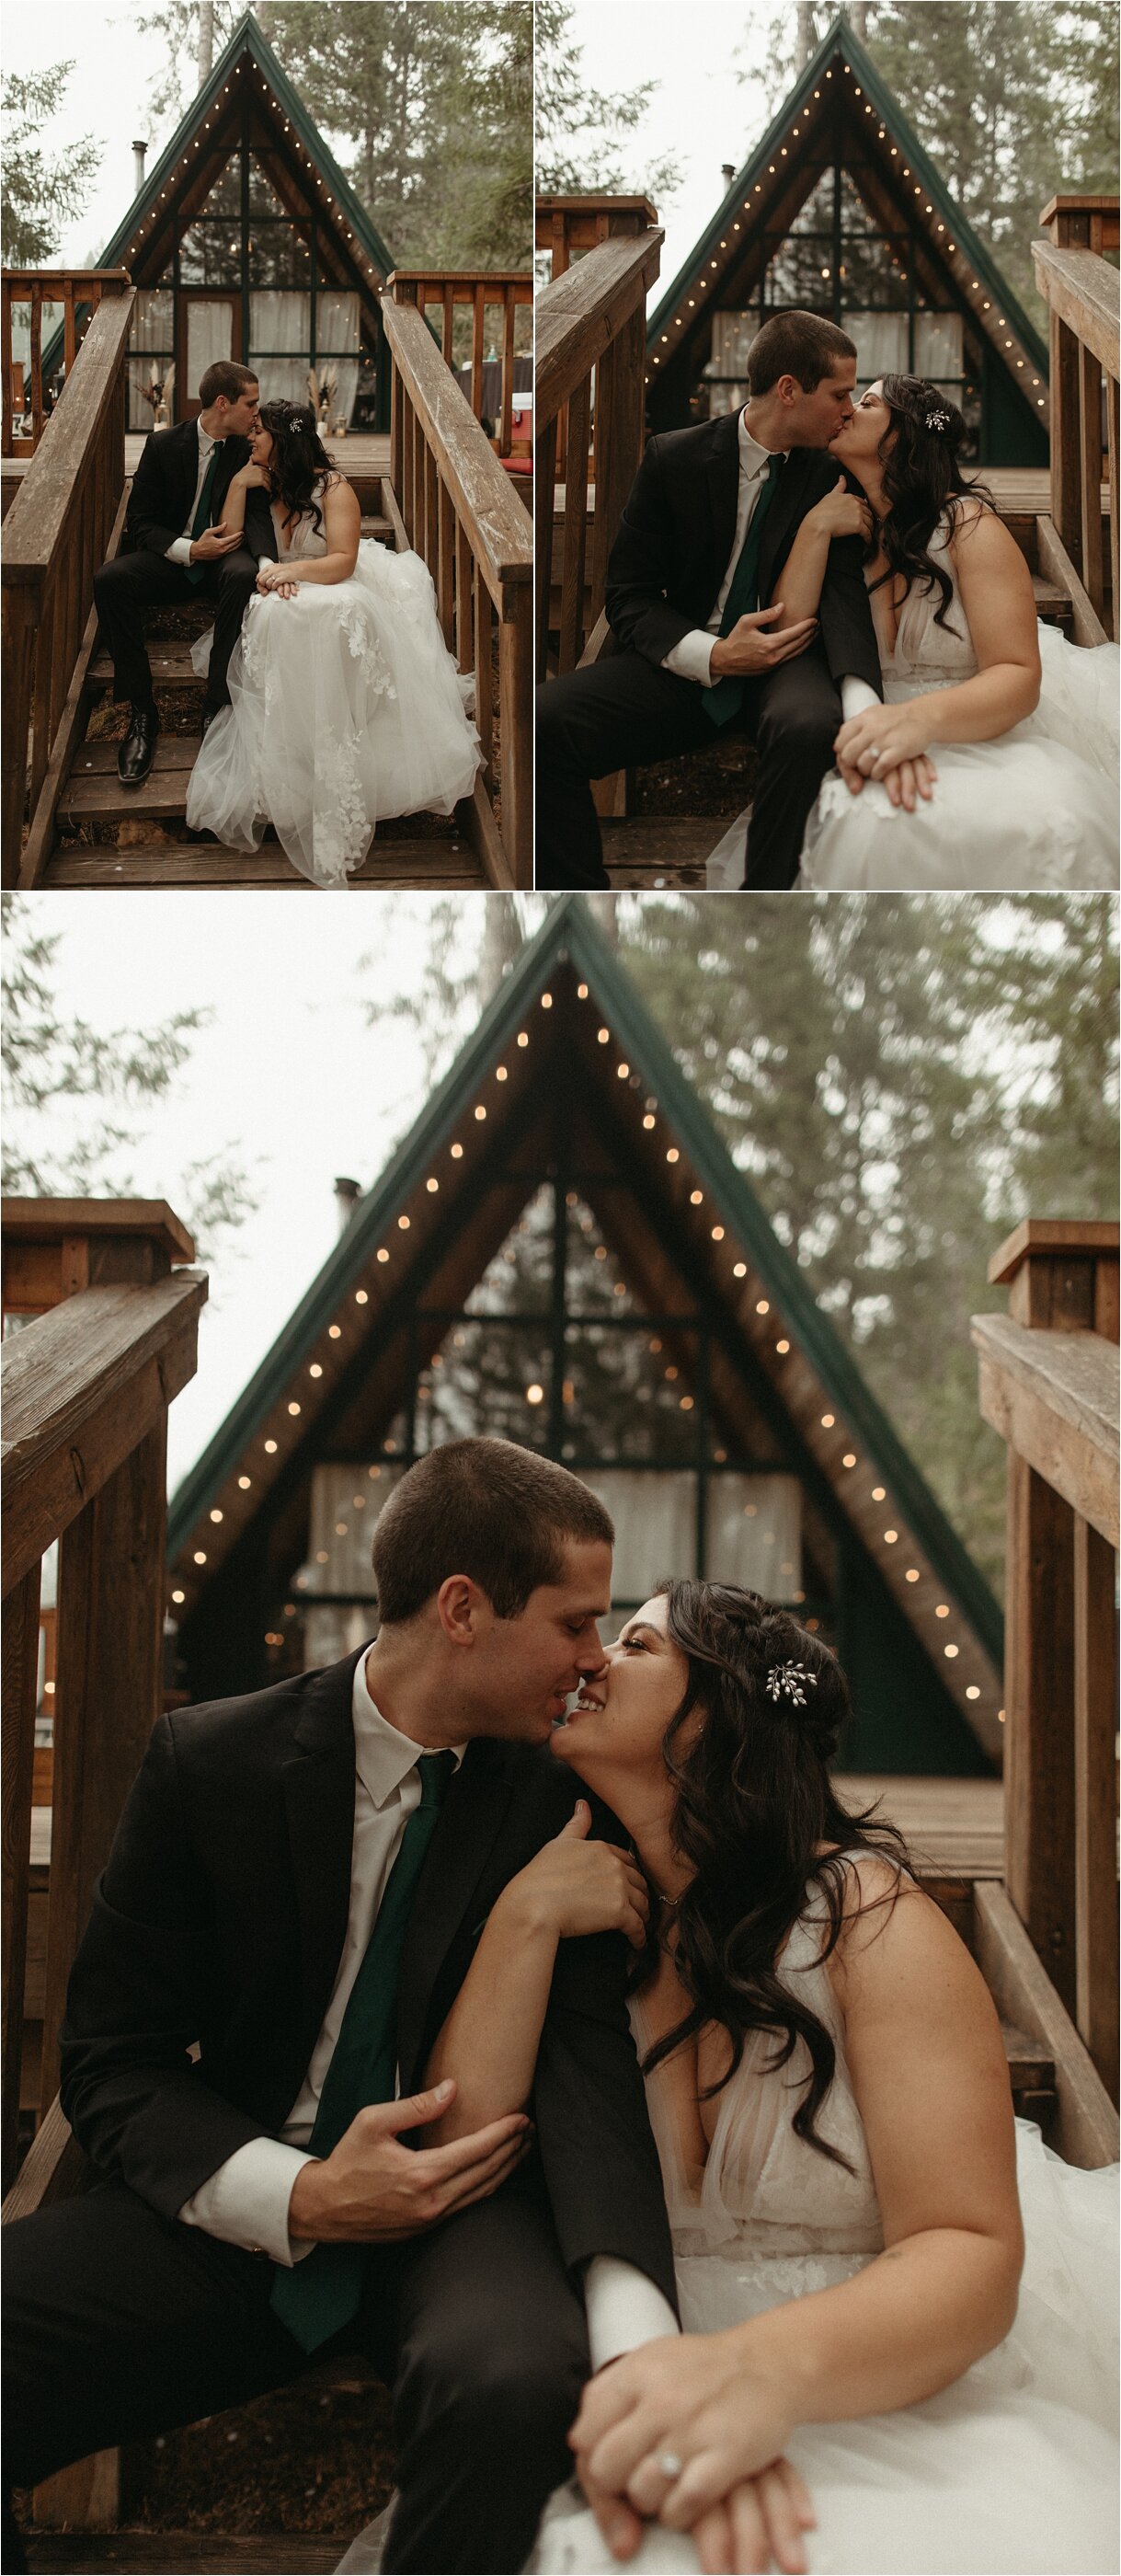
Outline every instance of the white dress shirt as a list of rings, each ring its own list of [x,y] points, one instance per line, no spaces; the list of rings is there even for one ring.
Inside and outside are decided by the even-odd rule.
[[[185,565],[190,565],[193,524],[207,471],[217,442],[206,432],[199,419],[196,423],[198,442],[198,469],[195,489],[186,521],[184,533],[175,538],[167,550],[166,559]]]
[[[735,569],[761,493],[763,481],[774,452],[785,462],[788,451],[767,451],[747,428],[745,410],[738,417],[739,475],[736,519],[731,553],[706,629],[691,629],[667,655],[662,667],[705,688],[711,685],[711,653],[714,640],[719,636],[722,616]],[[840,682],[844,720],[849,720],[868,705],[880,703],[873,688],[855,675],[845,675]]]
[[[303,2083],[278,2139],[262,2135],[238,2148],[179,2210],[180,2221],[291,2267],[313,2249],[308,2242],[291,2243],[287,2211],[296,2175],[311,2158],[308,2146],[326,2073],[407,1822],[422,1798],[417,1759],[424,1750],[387,1721],[369,1695],[364,1655],[356,1665],[352,1693],[356,1770],[350,1904],[346,1938],[333,1990]],[[652,2280],[617,2257],[593,2258],[584,2276],[592,2370],[636,2345],[679,2329],[671,2308]],[[466,1747],[454,1746],[457,1768]]]

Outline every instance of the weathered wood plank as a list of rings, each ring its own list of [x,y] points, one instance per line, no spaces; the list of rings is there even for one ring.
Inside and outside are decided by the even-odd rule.
[[[541,290],[535,306],[535,429],[538,433],[551,422],[580,381],[599,360],[630,313],[644,303],[648,289],[657,277],[664,232],[654,228],[638,237],[615,237],[599,245]]]
[[[65,702],[22,854],[19,882],[23,890],[33,888],[40,880],[43,865],[53,846],[58,800],[87,718],[87,697],[98,629],[97,605],[91,605]],[[116,553],[127,507],[128,487],[121,494],[107,552],[110,557]],[[94,533],[92,514],[88,523],[91,538]]]
[[[1043,1333],[1023,1326],[1008,1317],[994,1314],[972,1318],[971,1335],[980,1355],[980,1405],[984,1417],[1018,1453],[1115,1547],[1119,1544],[1117,1479],[1119,1355],[1116,1346],[1094,1331]]]
[[[525,511],[456,382],[445,367],[439,351],[419,312],[410,305],[397,306],[386,299],[381,306],[394,360],[406,382],[410,400],[429,448],[438,456],[441,476],[470,535],[473,552],[497,605],[503,584],[531,581],[534,546]]]
[[[1059,248],[1050,241],[1034,240],[1031,246],[1037,284],[1052,311],[1084,347],[1092,350],[1103,369],[1116,380],[1121,370],[1121,282],[1118,271],[1097,255],[1081,250]]]
[[[90,323],[73,376],[49,421],[5,522],[4,582],[37,585],[50,578],[67,529],[73,488],[113,403],[116,383],[128,340],[136,291],[129,287],[125,292],[102,300]]]
[[[163,2576],[318,2576],[337,2567],[354,2533],[331,2535],[264,2534],[250,2536],[187,2532],[128,2530],[101,2537],[88,2532],[35,2532],[25,2542],[29,2566],[47,2576],[113,2576]]]
[[[976,1956],[1000,2013],[1040,2044],[1054,2061],[1058,2108],[1053,2144],[1067,2161],[1084,2168],[1095,2168],[1115,2161],[1119,2151],[1117,2115],[1073,2023],[1043,1969],[1007,1891],[997,1884],[979,1883],[974,1890]]]
[[[1071,605],[1071,628],[1073,641],[1080,646],[1089,647],[1110,640],[1052,520],[1041,516],[1036,521],[1039,562],[1044,573],[1068,594]]]
[[[2,1948],[3,2182],[6,2188],[14,2173],[20,2099],[20,2059],[22,2050],[35,1714],[38,1666],[40,1566],[36,1559],[3,1600],[3,1679],[2,1813],[0,1817]]]
[[[67,1300],[8,1342],[3,1353],[3,1382],[6,1396],[2,1517],[5,1591],[17,1583],[99,1490],[195,1370],[198,1317],[208,1292],[205,1274],[182,1269],[148,1287],[99,1287]]]
[[[1010,1574],[1006,1629],[1006,1878],[1010,1897],[1064,2003],[1073,2011],[1076,1994],[1075,1959],[1074,1757],[1071,1697],[1073,1657],[1073,1516],[1068,1502],[1023,1458],[1011,1450],[1008,1461],[1007,1562]]]
[[[290,865],[275,843],[252,855],[214,845],[168,842],[161,845],[76,849],[59,852],[48,862],[42,882],[49,889],[129,890],[139,887],[205,890],[259,887],[285,891],[316,892],[307,879]],[[472,852],[440,838],[384,842],[379,838],[370,857],[350,876],[349,887],[359,890],[485,891],[487,880]]]
[[[15,2179],[5,2197],[0,2217],[2,2224],[27,2216],[55,2201],[72,2197],[91,2168],[77,2143],[56,2096],[47,2111]]]
[[[1118,2089],[1117,1847],[1115,1781],[1116,1684],[1114,1607],[1116,1567],[1112,1548],[1078,1516],[1074,1528],[1074,1751],[1075,1779],[1076,2020],[1079,2032],[1111,2097],[1116,2101]]]

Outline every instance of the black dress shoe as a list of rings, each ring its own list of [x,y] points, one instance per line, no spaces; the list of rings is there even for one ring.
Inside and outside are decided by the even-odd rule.
[[[133,708],[129,730],[120,746],[118,756],[118,774],[122,783],[131,785],[142,783],[152,767],[156,740],[160,730],[157,712]]]

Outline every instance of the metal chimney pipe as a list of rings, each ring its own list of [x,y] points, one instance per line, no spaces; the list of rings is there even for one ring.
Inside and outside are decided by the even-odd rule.
[[[145,178],[145,163],[147,147],[147,140],[134,140],[132,146],[134,157],[134,190],[137,194],[143,186]]]
[[[360,1184],[354,1179],[346,1177],[337,1177],[334,1184],[340,1235],[346,1231],[361,1193]]]
[[[722,176],[725,192],[729,189],[736,175],[735,165],[726,161],[722,166]]]

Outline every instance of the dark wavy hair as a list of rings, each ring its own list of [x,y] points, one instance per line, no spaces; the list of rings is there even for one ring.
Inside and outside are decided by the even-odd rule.
[[[943,510],[972,496],[994,508],[991,492],[982,483],[965,479],[960,452],[967,434],[964,416],[937,385],[916,377],[888,373],[882,380],[883,395],[892,417],[879,448],[887,513],[879,530],[888,568],[871,587],[878,588],[896,573],[902,573],[909,589],[917,582],[942,594],[933,621],[945,627],[954,589],[948,575],[928,551],[929,541]]]
[[[888,1861],[897,1872],[907,1862],[903,1838],[871,1809],[851,1814],[835,1796],[829,1770],[850,1706],[847,1684],[833,1652],[792,1615],[748,1589],[687,1578],[662,1583],[669,1635],[688,1661],[687,1688],[663,1738],[663,1757],[676,1793],[671,1828],[673,1846],[694,1873],[675,1905],[674,1968],[690,1999],[689,2011],[643,2058],[644,2074],[709,2022],[718,2022],[730,2038],[730,2065],[700,2098],[711,2099],[737,2071],[749,2031],[774,2032],[773,2072],[788,2064],[800,2039],[806,2044],[811,2071],[792,2121],[797,2136],[835,2163],[849,2161],[817,2133],[817,2118],[835,2074],[835,2044],[820,2018],[779,1979],[781,1952],[813,1885],[823,1892],[828,1926],[821,1956],[831,1956],[853,1902],[841,1855],[855,1850]],[[655,1905],[647,1944],[632,1981],[640,1989],[654,1972],[659,1954]],[[679,1747],[685,1722],[699,1707],[705,1720],[686,1750]],[[899,1876],[891,1889],[861,1910],[894,1903]],[[800,1676],[778,1678],[790,1664],[802,1668]]]
[[[273,438],[273,452],[266,469],[272,499],[280,502],[289,522],[310,512],[316,534],[322,529],[322,513],[314,496],[314,484],[320,477],[333,473],[334,464],[319,437],[312,407],[278,399],[260,406],[259,423]]]

